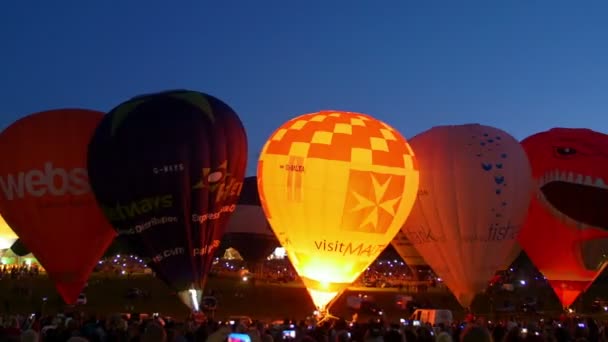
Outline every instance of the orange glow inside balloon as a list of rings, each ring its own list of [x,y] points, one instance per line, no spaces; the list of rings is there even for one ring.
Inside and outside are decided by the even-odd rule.
[[[285,249],[290,260],[306,286],[316,306],[322,310],[343,290],[353,282],[377,257],[396,235],[412,208],[418,188],[418,172],[414,154],[401,134],[388,125],[367,115],[347,112],[324,111],[305,115],[290,120],[273,133],[262,150],[258,165],[258,187],[262,206],[275,234]]]

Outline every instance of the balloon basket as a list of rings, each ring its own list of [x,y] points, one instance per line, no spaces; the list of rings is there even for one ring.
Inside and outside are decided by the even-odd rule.
[[[346,288],[343,288],[336,294],[332,296],[331,300],[324,305],[320,306],[316,306],[317,310],[315,311],[316,321],[317,319],[317,324],[321,324],[328,321],[333,320],[339,320],[340,318],[331,314],[329,311],[329,309],[344,292]]]

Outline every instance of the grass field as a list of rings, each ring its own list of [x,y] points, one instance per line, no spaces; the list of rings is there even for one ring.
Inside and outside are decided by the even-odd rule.
[[[257,284],[245,283],[236,278],[210,278],[207,288],[215,290],[218,301],[217,319],[225,319],[231,315],[243,315],[268,320],[291,318],[300,319],[312,313],[314,308],[305,288],[298,284],[290,285],[276,285],[257,282]],[[136,312],[151,313],[156,312],[176,318],[186,317],[189,311],[166,285],[152,276],[134,276],[130,277],[106,276],[95,274],[91,277],[86,291],[88,303],[79,307],[82,311],[101,314],[120,312]],[[54,312],[64,307],[51,282],[45,276],[17,280],[7,279],[0,280],[0,312],[11,312],[26,313],[38,311]],[[395,289],[352,289],[341,296],[331,307],[331,312],[335,315],[350,319],[352,312],[346,307],[346,298],[349,294],[365,292],[375,298],[377,305],[383,309],[386,316],[393,318],[404,317],[405,313],[395,307],[395,298],[398,293]],[[412,294],[417,301],[431,303],[436,307],[453,309],[458,317],[464,314],[452,295],[445,291],[436,291],[423,294]],[[559,313],[560,305],[548,288],[536,293],[545,304],[545,312]],[[493,312],[488,296],[482,294],[477,297],[473,304],[473,312],[487,314]],[[528,289],[518,289],[516,293],[495,295],[494,302],[501,303],[508,297],[516,303],[516,299],[535,294]],[[126,295],[129,288],[138,288],[149,292],[150,297],[133,300],[127,300]],[[592,301],[596,295],[605,293],[606,287],[593,286],[583,298],[586,302]],[[243,296],[234,296],[238,290]],[[27,289],[26,293],[16,288]],[[43,302],[42,297],[48,297],[47,301]]]

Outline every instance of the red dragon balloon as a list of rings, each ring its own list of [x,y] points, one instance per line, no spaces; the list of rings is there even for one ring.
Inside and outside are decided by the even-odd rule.
[[[536,182],[536,195],[531,202],[527,220],[520,232],[518,240],[529,257],[547,279],[564,307],[569,307],[583,291],[587,289],[606,266],[606,255],[608,251],[608,178],[608,135],[586,129],[556,128],[530,136],[521,142],[530,160],[533,176]]]

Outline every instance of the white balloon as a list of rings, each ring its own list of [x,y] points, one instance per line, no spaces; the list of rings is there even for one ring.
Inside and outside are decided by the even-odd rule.
[[[409,141],[418,158],[420,174],[420,184],[417,201],[402,230],[432,269],[444,282],[464,307],[469,307],[476,294],[484,290],[494,273],[503,268],[516,243],[516,237],[525,217],[531,196],[532,182],[530,166],[525,152],[517,140],[502,130],[477,124],[435,127],[416,136]]]

